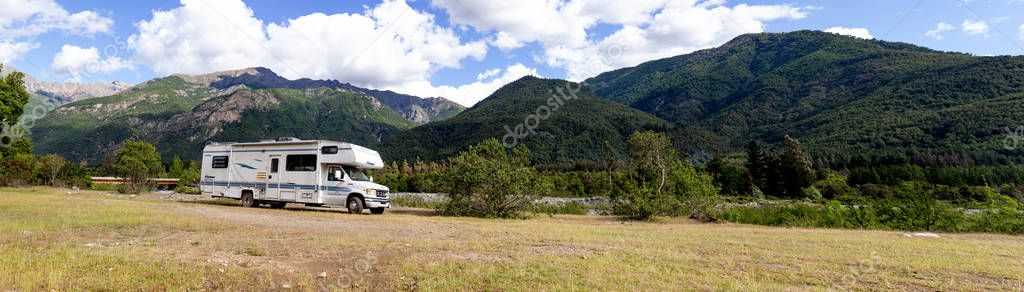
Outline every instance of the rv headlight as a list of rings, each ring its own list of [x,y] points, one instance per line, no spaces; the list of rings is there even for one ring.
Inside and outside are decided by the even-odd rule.
[[[371,188],[367,188],[364,190],[366,195],[372,196],[376,195],[376,190]]]

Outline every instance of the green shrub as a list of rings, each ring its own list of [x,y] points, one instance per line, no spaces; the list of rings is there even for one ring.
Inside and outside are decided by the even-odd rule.
[[[448,160],[449,166],[439,178],[449,198],[441,209],[443,214],[454,216],[513,218],[521,217],[523,211],[537,198],[546,193],[549,188],[534,168],[530,166],[530,152],[522,145],[508,152],[498,139],[488,139]]]
[[[671,210],[670,206],[674,205],[673,197],[665,195],[659,195],[655,187],[646,185],[633,185],[620,192],[613,201],[613,205],[612,209],[615,214],[634,220],[646,220],[658,215],[662,215]]]

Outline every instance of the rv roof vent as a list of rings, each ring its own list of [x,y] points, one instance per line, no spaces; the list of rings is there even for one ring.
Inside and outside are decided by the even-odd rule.
[[[276,140],[279,142],[288,142],[301,141],[301,139],[293,137],[281,137]]]

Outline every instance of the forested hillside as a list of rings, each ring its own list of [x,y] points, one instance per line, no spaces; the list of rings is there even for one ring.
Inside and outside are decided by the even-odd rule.
[[[603,144],[606,140],[616,149],[621,149],[625,142],[625,138],[635,131],[647,129],[664,130],[671,128],[669,124],[653,116],[616,103],[597,98],[585,87],[564,80],[544,79],[528,76],[504,86],[490,96],[473,107],[450,119],[417,127],[390,138],[380,147],[387,160],[433,160],[444,159],[472,145],[489,138],[501,139],[508,146],[524,144],[533,152],[533,159],[545,163],[565,162],[582,159],[598,161],[603,157]],[[532,132],[525,129],[529,124],[537,126]],[[524,127],[522,136],[516,129],[518,125]],[[530,117],[548,116],[545,120]],[[516,135],[509,136],[510,130]]]
[[[127,139],[141,139],[153,142],[165,157],[179,156],[189,159],[198,159],[201,148],[209,141],[249,141],[284,136],[293,136],[306,139],[324,139],[343,140],[366,145],[374,145],[385,137],[415,125],[374,98],[364,94],[336,88],[313,88],[302,90],[281,88],[253,89],[241,84],[223,88],[207,86],[182,76],[172,76],[152,80],[112,96],[90,99],[62,106],[37,122],[32,131],[37,153],[58,153],[73,161],[83,160],[98,162]]]
[[[1024,57],[978,57],[964,54],[940,52],[908,44],[861,39],[816,31],[743,35],[720,47],[645,63],[638,66],[605,73],[585,81],[597,95],[653,114],[680,125],[674,135],[678,145],[689,151],[720,149],[734,152],[753,139],[779,145],[785,135],[796,137],[823,163],[840,164],[869,160],[900,160],[928,164],[1003,163],[1020,157],[1002,147],[1006,127],[1017,127],[1024,113]]]

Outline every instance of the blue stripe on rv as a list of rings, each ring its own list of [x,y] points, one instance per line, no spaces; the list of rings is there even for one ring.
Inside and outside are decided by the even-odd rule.
[[[232,182],[224,181],[202,181],[200,184],[204,186],[221,186],[228,187],[226,186],[251,187],[261,187],[281,189],[282,188],[296,188],[306,190],[318,190],[347,192],[352,191],[352,188],[328,186],[309,185],[297,184],[284,184],[272,183],[256,182],[236,181]]]

